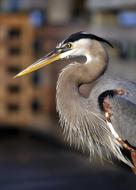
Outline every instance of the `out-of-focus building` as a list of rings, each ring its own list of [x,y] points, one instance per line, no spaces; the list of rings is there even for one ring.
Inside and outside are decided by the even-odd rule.
[[[115,72],[131,80],[136,81],[135,68],[136,70],[136,42],[135,38],[136,30],[136,2],[133,0],[127,0],[123,1],[119,0],[100,0],[102,1],[94,0],[40,0],[36,1],[30,0],[0,0],[0,9],[1,13],[0,18],[0,81],[0,124],[19,127],[30,127],[43,130],[56,132],[58,123],[56,123],[55,98],[55,88],[59,70],[66,65],[67,61],[60,63],[53,64],[28,76],[18,79],[12,79],[14,75],[53,49],[57,44],[59,42],[72,33],[79,31],[87,31],[105,38],[113,43],[114,48],[108,48],[112,68],[115,67]]]
[[[76,23],[71,21],[73,15],[72,5],[72,1],[62,0],[57,1],[56,6],[52,6],[56,1],[30,1],[32,0],[26,1],[16,0],[10,1],[6,0],[1,2],[0,29],[0,70],[1,74],[0,81],[1,84],[0,89],[0,122],[1,126],[5,125],[7,126],[40,129],[50,132],[56,132],[56,125],[55,96],[55,90],[56,82],[59,70],[61,68],[61,64],[55,64],[49,67],[44,70],[40,70],[28,76],[18,79],[12,79],[16,74],[50,51],[56,46],[58,42],[62,40],[71,33],[81,30],[86,27],[85,22],[78,22]]]

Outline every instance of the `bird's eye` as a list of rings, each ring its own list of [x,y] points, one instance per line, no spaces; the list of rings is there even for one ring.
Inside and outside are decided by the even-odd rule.
[[[67,43],[66,46],[67,48],[71,48],[72,46],[72,44],[71,43]]]

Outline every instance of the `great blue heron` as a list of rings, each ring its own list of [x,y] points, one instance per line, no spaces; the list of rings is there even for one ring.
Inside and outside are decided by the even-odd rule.
[[[104,45],[107,44],[112,47],[111,43],[104,39],[92,34],[84,32],[78,32],[71,35],[57,46],[53,51],[24,70],[15,76],[15,78],[25,75],[57,60],[64,59],[69,59],[70,57],[85,56],[87,60],[83,63],[74,62],[65,67],[60,74],[58,79],[56,91],[56,98],[57,110],[59,113],[61,126],[63,126],[64,132],[70,142],[84,148],[84,147],[88,149],[91,157],[96,154],[101,158],[106,158],[110,159],[111,155],[113,155],[134,169],[136,168],[136,152],[134,147],[136,146],[136,85],[131,82],[110,76],[107,71],[108,61],[108,55]],[[90,84],[91,87],[90,94],[87,98],[80,94],[79,87],[84,84]],[[126,149],[130,153],[131,157],[130,159],[123,154],[122,149]]]

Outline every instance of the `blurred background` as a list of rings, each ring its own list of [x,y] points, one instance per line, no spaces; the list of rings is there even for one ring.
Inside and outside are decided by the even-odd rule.
[[[40,0],[0,0],[0,189],[42,189],[46,187],[46,189],[53,187],[57,189],[65,185],[70,188],[79,189],[83,186],[86,190],[88,186],[94,188],[109,189],[113,184],[113,189],[120,184],[120,189],[124,189],[133,184],[133,177],[121,169],[117,171],[111,163],[110,167],[106,162],[104,169],[96,162],[92,168],[87,155],[83,155],[81,151],[76,151],[73,146],[70,148],[64,140],[63,135],[58,123],[58,115],[56,114],[55,101],[56,81],[61,68],[65,66],[67,62],[63,61],[59,64],[55,63],[45,68],[25,77],[17,79],[12,79],[16,74],[50,51],[62,40],[72,33],[79,31],[86,31],[105,38],[113,44],[114,48],[109,48],[110,62],[110,66],[111,70],[123,77],[136,82],[136,0]],[[125,180],[127,183],[119,183]],[[107,177],[109,180],[108,184],[106,181]],[[104,186],[99,186],[99,182]],[[94,181],[97,177],[97,182]]]

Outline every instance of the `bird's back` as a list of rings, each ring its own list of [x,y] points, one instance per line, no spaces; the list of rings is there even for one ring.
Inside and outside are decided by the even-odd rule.
[[[110,76],[106,74],[100,78],[92,90],[90,94],[89,99],[94,101],[95,103],[96,101],[96,105],[98,112],[101,112],[98,101],[98,97],[104,92],[108,90],[120,89],[124,89],[124,94],[120,95],[115,95],[112,97],[107,97],[109,103],[111,107],[111,111],[113,115],[111,117],[111,121],[115,130],[118,134],[123,140],[127,140],[132,146],[136,146],[136,84],[132,82],[118,78],[110,77]]]

